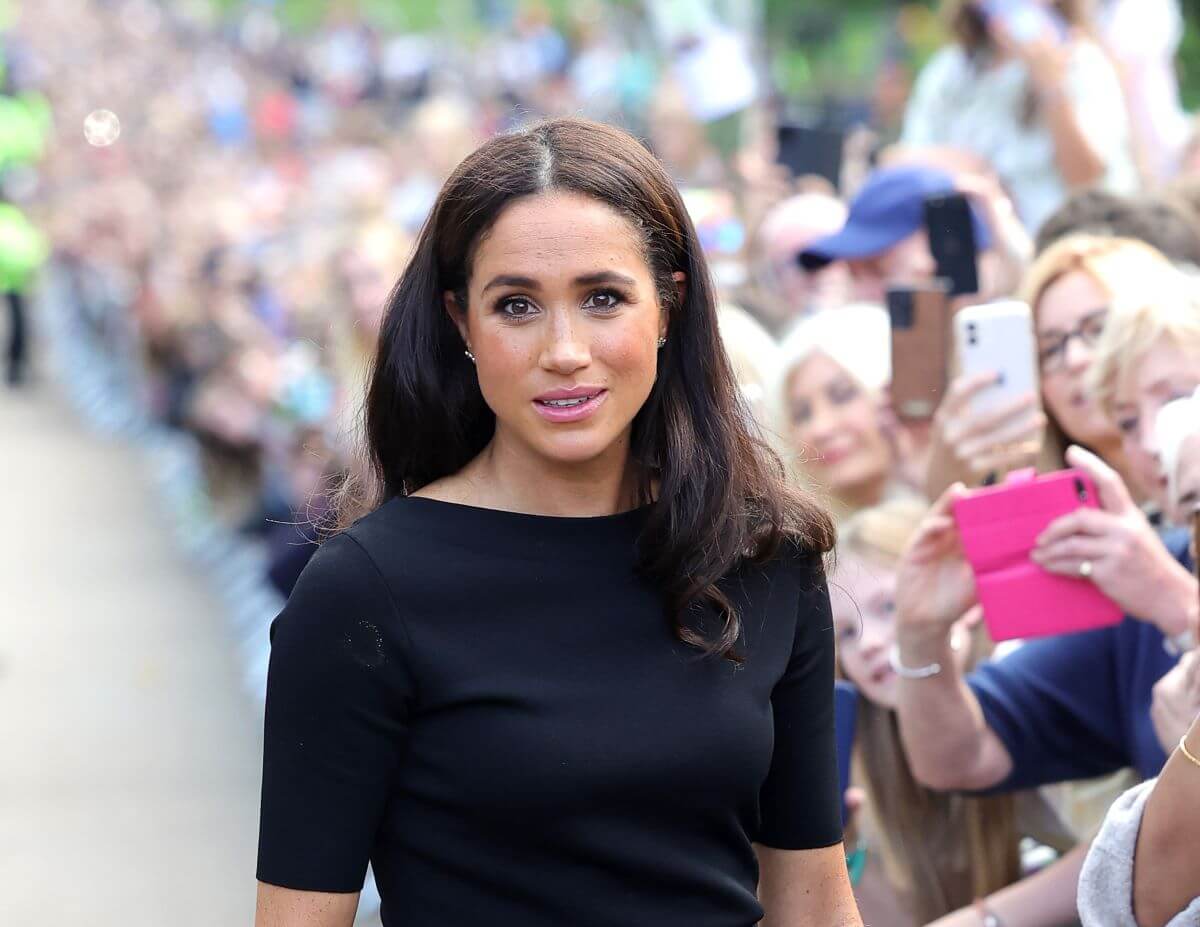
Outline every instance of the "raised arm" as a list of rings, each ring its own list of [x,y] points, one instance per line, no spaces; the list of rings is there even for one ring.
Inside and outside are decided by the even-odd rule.
[[[951,511],[952,499],[963,490],[959,484],[946,491],[930,511],[901,561],[897,583],[897,657],[901,678],[898,707],[901,736],[915,777],[931,789],[983,789],[998,783],[1008,776],[1013,764],[1003,744],[985,723],[979,703],[960,673],[950,643],[953,624],[975,603],[974,579],[962,555]]]

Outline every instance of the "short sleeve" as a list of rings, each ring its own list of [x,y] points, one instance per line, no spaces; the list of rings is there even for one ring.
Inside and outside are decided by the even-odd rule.
[[[370,557],[352,537],[343,533],[323,544],[302,572],[285,608],[273,624],[265,713],[263,777],[257,876],[260,881],[298,890],[334,892],[360,891],[376,834],[405,743],[413,686],[407,667],[405,633],[385,583]]]
[[[986,723],[1003,744],[1014,764],[1010,776],[991,791],[1003,791],[1030,788],[1045,784],[1101,776],[1132,764],[1132,757],[1123,741],[1114,648],[1117,642],[1117,628],[1107,628],[1027,642],[1002,659],[981,666],[966,680],[979,701]]]
[[[807,558],[800,580],[800,593],[792,653],[782,678],[776,684],[771,697],[775,734],[774,750],[768,775],[760,792],[761,827],[756,841],[780,849],[811,849],[831,846],[843,840],[834,718],[834,635],[829,593],[820,557]]]

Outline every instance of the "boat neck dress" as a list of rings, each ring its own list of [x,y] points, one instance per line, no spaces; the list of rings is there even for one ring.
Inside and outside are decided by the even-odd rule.
[[[536,516],[406,496],[388,502],[318,548],[272,628],[257,877],[262,882],[298,890],[356,893],[371,862],[387,927],[551,927],[750,927],[761,919],[754,843],[782,849],[828,848],[842,840],[833,713],[833,625],[821,557],[794,549],[760,566],[746,561],[720,583],[742,616],[741,667],[677,641],[659,593],[635,572],[635,547],[648,507],[601,518]]]

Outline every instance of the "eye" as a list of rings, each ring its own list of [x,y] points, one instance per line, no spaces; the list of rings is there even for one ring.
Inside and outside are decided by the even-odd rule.
[[[1060,340],[1044,341],[1039,352],[1039,358],[1042,364],[1044,365],[1057,358],[1062,352],[1065,346],[1065,339]]]
[[[895,614],[896,608],[894,599],[888,598],[880,602],[879,607],[880,613],[887,616],[891,616]]]
[[[827,394],[831,402],[837,405],[844,405],[856,399],[859,395],[859,390],[854,384],[846,381],[839,381],[829,386]]]
[[[810,403],[806,402],[799,402],[792,405],[791,416],[793,424],[799,425],[807,423],[812,418],[812,408]]]
[[[498,303],[497,311],[512,319],[525,319],[536,312],[536,308],[530,300],[521,296],[511,296],[503,299]]]
[[[1116,423],[1120,432],[1127,435],[1135,433],[1138,427],[1138,419],[1135,417],[1126,417],[1124,418],[1119,418]]]
[[[592,310],[602,314],[614,312],[625,300],[622,295],[615,290],[607,289],[593,292],[583,304],[584,308]]]

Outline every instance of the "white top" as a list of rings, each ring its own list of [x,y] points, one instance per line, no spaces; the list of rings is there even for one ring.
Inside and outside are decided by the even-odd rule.
[[[1177,0],[1110,0],[1102,10],[1101,19],[1104,42],[1120,62],[1125,74],[1125,86],[1132,118],[1141,135],[1145,149],[1142,153],[1156,179],[1168,179],[1177,168],[1180,156],[1192,133],[1192,121],[1181,105],[1175,59],[1184,31],[1184,23]]]
[[[1083,927],[1138,927],[1133,911],[1133,873],[1135,849],[1144,809],[1155,780],[1149,780],[1123,794],[1111,808],[1098,835],[1092,844],[1080,877],[1078,895],[1080,920]],[[1200,922],[1200,898],[1196,898],[1165,927],[1196,927]]]
[[[1015,59],[994,67],[984,67],[972,61],[959,45],[950,45],[937,52],[920,73],[906,112],[902,143],[912,145],[948,146],[970,151],[989,162],[1013,197],[1020,217],[1033,232],[1062,203],[1068,192],[1056,165],[1053,140],[1049,129],[1036,115],[1027,123],[1024,119],[1028,82],[1025,64]],[[1103,51],[1090,41],[1075,41],[1069,53],[1065,91],[1084,135],[1108,169],[1100,186],[1116,194],[1135,191],[1138,180],[1121,86],[1115,70]]]

